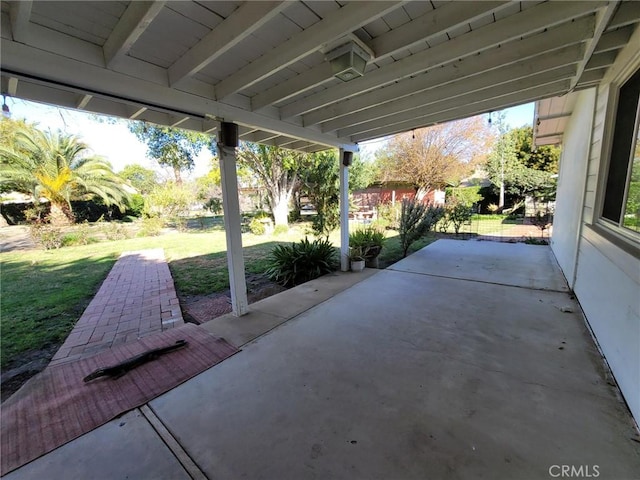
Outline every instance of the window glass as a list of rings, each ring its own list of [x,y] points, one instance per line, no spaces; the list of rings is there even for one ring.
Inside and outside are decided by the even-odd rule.
[[[614,125],[613,139],[607,176],[602,213],[602,218],[615,225],[634,232],[640,232],[640,145],[639,134],[640,112],[640,70],[637,71],[620,87]]]
[[[635,142],[629,177],[629,182],[623,217],[623,226],[640,233],[640,129],[638,123],[640,123],[640,110],[636,122],[636,129]]]

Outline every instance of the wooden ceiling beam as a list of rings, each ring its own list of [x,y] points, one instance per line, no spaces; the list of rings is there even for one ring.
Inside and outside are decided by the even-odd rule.
[[[352,81],[338,85],[332,88],[309,96],[301,100],[281,108],[281,118],[287,118],[306,113],[354,95],[358,95],[402,79],[457,60],[522,37],[564,23],[568,31],[573,27],[568,23],[571,18],[587,15],[603,6],[606,2],[590,2],[549,2],[540,4],[521,12],[487,25],[443,43],[380,68]]]
[[[463,105],[470,104],[504,95],[504,94],[518,91],[569,79],[575,74],[576,66],[572,65],[529,76],[519,79],[505,82],[501,84],[490,86],[471,92],[433,100],[427,104],[420,102],[413,108],[370,121],[338,130],[339,135],[347,137],[393,124],[408,121],[417,116],[424,116],[423,111],[430,115]]]
[[[373,130],[351,137],[352,141],[358,143],[412,130],[440,123],[456,120],[531,102],[544,98],[561,95],[567,92],[570,85],[570,79],[525,90],[521,90],[504,95],[498,98],[491,98],[472,104],[461,103],[458,107],[454,107],[447,111],[431,115],[427,113],[423,116],[417,116],[410,120]]]
[[[338,39],[395,9],[400,7],[406,2],[376,1],[374,2],[354,2],[348,3],[343,7],[328,14],[320,21],[300,32],[230,76],[218,83],[215,87],[215,97],[219,100],[254,84],[319,49],[322,45]]]
[[[109,68],[119,56],[127,54],[131,48],[148,27],[153,20],[160,12],[165,4],[165,0],[159,0],[157,1],[135,1],[131,2],[105,42],[103,48],[105,64]]]
[[[263,1],[259,2],[249,2],[243,3],[221,23],[205,36],[185,54],[172,64],[168,69],[169,83],[173,86],[186,77],[193,75],[238,44],[281,13],[289,4],[284,1]]]
[[[525,39],[507,43],[501,46],[427,72],[398,82],[383,88],[350,98],[313,111],[303,116],[303,124],[308,126],[375,107],[386,102],[391,102],[416,93],[484,73],[500,67],[526,61],[533,62],[533,58],[549,52],[562,57],[573,54],[576,48],[580,48],[579,44],[589,37],[594,27],[594,15],[573,22],[570,29],[557,27]]]
[[[30,0],[21,1],[15,0],[10,3],[10,9],[9,11],[12,37],[15,42],[28,43],[29,39],[30,19],[33,2]]]
[[[580,45],[573,45],[564,49],[546,54],[534,59],[528,59],[511,65],[507,65],[481,74],[468,77],[398,99],[367,109],[326,122],[321,126],[324,132],[337,130],[362,123],[369,122],[375,119],[414,109],[427,104],[440,101],[445,98],[450,98],[510,82],[544,72],[549,71],[549,75],[565,75],[566,71],[558,70],[559,67],[575,64],[581,60],[584,48]],[[571,66],[569,71],[575,71],[575,67]]]

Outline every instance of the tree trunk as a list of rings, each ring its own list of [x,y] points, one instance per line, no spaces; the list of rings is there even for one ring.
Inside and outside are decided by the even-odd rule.
[[[181,185],[182,185],[182,180],[180,167],[174,166],[173,169],[176,182],[176,184]]]
[[[65,203],[57,203],[51,202],[50,209],[49,220],[50,224],[57,226],[62,226],[69,225],[74,223],[74,218],[73,214],[69,205]]]
[[[430,193],[431,189],[432,188],[426,187],[419,187],[416,192],[416,193],[415,197],[418,202],[423,202],[424,198]]]
[[[289,202],[289,195],[281,195],[276,198],[272,198],[271,204],[272,208],[272,212],[274,217],[274,222],[276,226],[280,225],[284,225],[288,227],[288,216],[289,210],[288,206]]]

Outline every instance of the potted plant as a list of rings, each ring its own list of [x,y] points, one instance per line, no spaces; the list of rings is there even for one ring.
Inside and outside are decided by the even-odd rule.
[[[378,268],[378,257],[384,245],[385,239],[384,233],[374,227],[369,226],[363,229],[356,230],[349,235],[349,246],[360,249],[360,251],[366,263],[366,267]]]
[[[350,247],[350,253],[349,257],[351,269],[354,272],[358,272],[362,271],[365,267],[365,259],[363,250],[359,247]]]

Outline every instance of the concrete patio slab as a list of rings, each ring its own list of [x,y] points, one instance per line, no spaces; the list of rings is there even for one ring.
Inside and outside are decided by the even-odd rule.
[[[245,346],[244,351],[150,403],[152,409],[209,478],[470,478],[514,479],[549,478],[553,465],[585,465],[604,479],[632,479],[640,469],[640,446],[630,438],[635,434],[629,413],[607,381],[602,364],[580,314],[563,311],[568,305],[577,313],[579,309],[566,293],[554,291],[562,282],[557,271],[539,264],[544,247],[530,246],[513,255],[512,264],[503,258],[490,260],[491,270],[518,284],[520,276],[508,277],[509,268],[533,272],[533,289],[417,273],[428,255],[411,256],[392,270],[378,273]],[[488,251],[481,242],[447,242],[436,249],[440,255],[459,254],[480,269],[480,257],[488,257]]]
[[[191,478],[157,435],[153,428],[140,412],[136,409],[71,442],[3,477],[7,480],[22,479],[92,479],[97,480],[126,479],[145,479],[190,480]]]
[[[223,338],[234,345],[239,347],[251,341],[287,321],[291,318],[327,300],[340,291],[345,290],[379,272],[375,269],[366,269],[361,272],[336,272],[311,281],[292,289],[288,290],[251,304],[249,313],[241,317],[236,317],[231,314],[223,315],[201,325],[211,333]]]
[[[465,241],[453,240],[439,240],[430,246],[391,266],[391,270],[409,271],[447,277],[518,286],[529,288],[562,291],[569,290],[550,248],[545,246],[529,245],[522,243],[501,243],[470,240],[473,246],[469,247]]]

